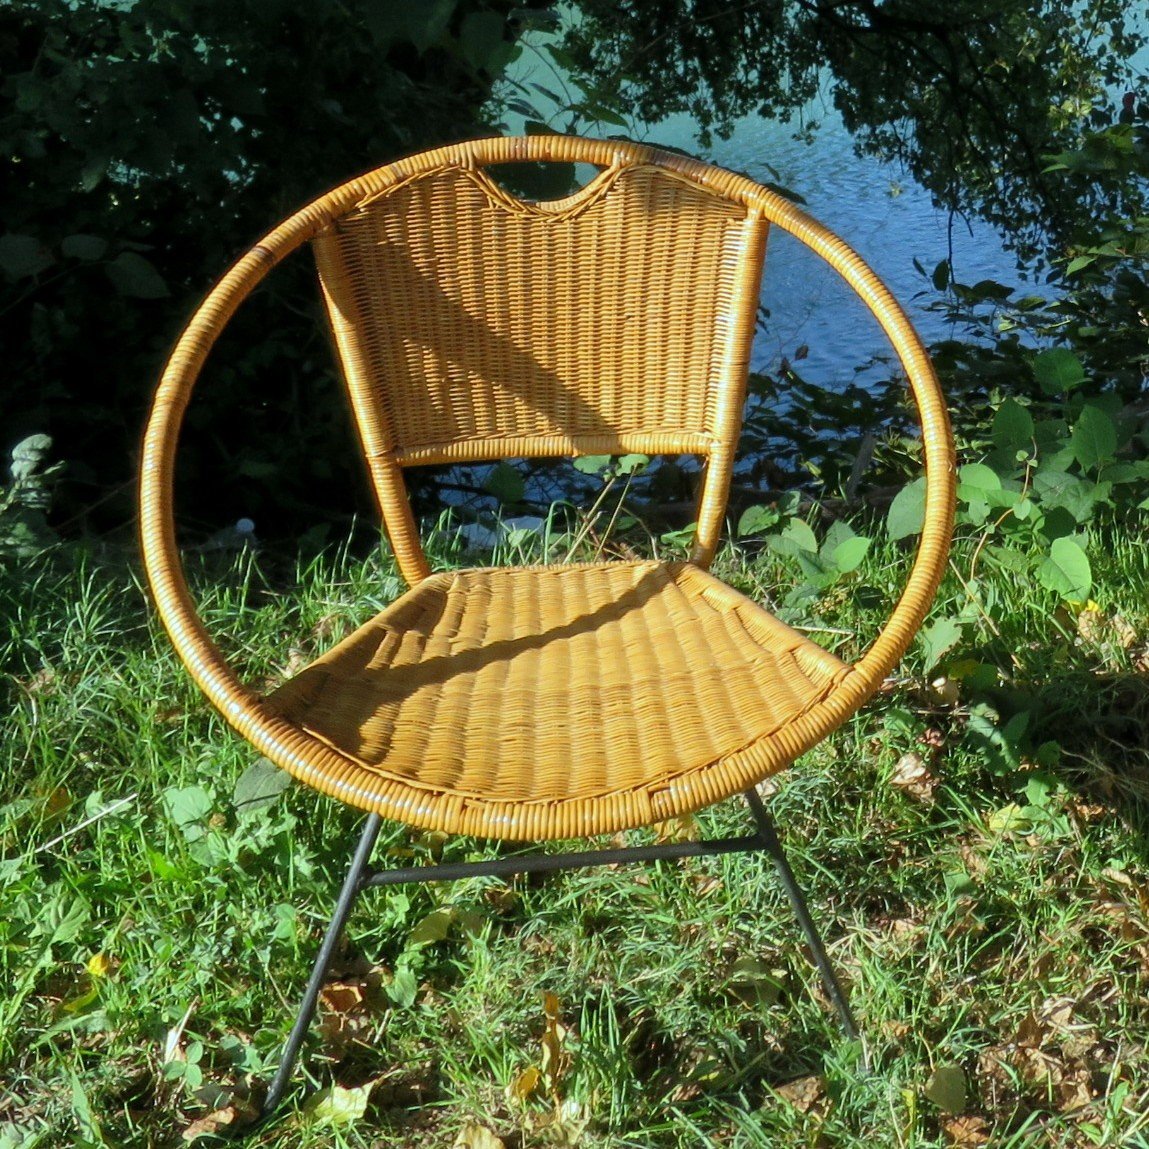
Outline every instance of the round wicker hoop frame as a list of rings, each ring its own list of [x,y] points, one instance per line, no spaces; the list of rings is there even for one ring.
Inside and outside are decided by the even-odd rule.
[[[661,166],[744,206],[794,236],[829,263],[853,289],[883,328],[900,360],[919,411],[925,455],[926,496],[923,528],[917,553],[901,597],[872,645],[821,707],[820,734],[804,738],[799,752],[839,725],[879,688],[920,627],[945,569],[952,529],[955,488],[954,450],[944,401],[925,349],[899,305],[877,277],[845,243],[785,199],[748,179],[684,157],[629,143],[592,141],[558,135],[478,140],[429,151],[367,173],[314,200],[261,239],[231,267],[195,312],[172,352],[157,391],[144,438],[140,481],[141,537],[146,571],[162,621],[190,674],[232,726],[264,754],[302,780],[345,801],[417,825],[443,825],[442,811],[432,813],[413,800],[382,796],[363,783],[345,757],[301,729],[269,713],[254,692],[241,683],[204,627],[191,597],[181,565],[174,524],[173,482],[178,436],[192,390],[209,351],[241,303],[282,259],[308,242],[335,219],[402,180],[449,165],[482,165],[528,161],[580,162],[605,167],[627,162]],[[583,832],[600,832],[604,827],[594,823]],[[496,834],[496,826],[477,827]]]

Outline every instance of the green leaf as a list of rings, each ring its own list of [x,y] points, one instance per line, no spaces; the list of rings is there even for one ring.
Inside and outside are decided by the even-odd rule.
[[[154,266],[142,256],[135,252],[123,252],[107,265],[105,270],[119,294],[129,297],[144,299],[154,299],[166,297],[170,294],[168,287]]]
[[[456,9],[458,0],[425,0],[423,4],[406,7],[406,28],[407,36],[421,55],[441,39],[447,30],[450,19]]]
[[[944,1112],[953,1115],[961,1114],[965,1109],[967,1102],[967,1083],[965,1073],[960,1067],[953,1065],[943,1065],[937,1067],[931,1075],[925,1089],[925,1097]]]
[[[1074,456],[1083,469],[1090,470],[1113,457],[1117,448],[1118,439],[1116,426],[1112,418],[1097,406],[1088,403],[1082,410],[1071,435],[1070,444]]]
[[[33,276],[43,271],[54,262],[53,257],[44,244],[34,237],[9,233],[0,237],[0,269],[9,277],[14,280]]]
[[[586,455],[577,457],[573,461],[574,468],[584,474],[595,475],[600,475],[610,467],[613,457],[609,455]]]
[[[66,237],[61,244],[61,252],[65,257],[78,259],[88,262],[97,261],[103,257],[108,247],[107,241],[100,237],[83,234],[77,234]]]
[[[1033,368],[1036,379],[1044,391],[1051,396],[1059,395],[1077,386],[1085,380],[1086,374],[1082,363],[1074,353],[1064,348],[1052,348],[1038,354],[1034,359]]]
[[[886,522],[887,534],[891,540],[898,540],[921,532],[924,520],[925,498],[925,478],[919,478],[901,489],[894,498],[888,512]]]
[[[1085,523],[1091,518],[1099,495],[1098,485],[1062,471],[1039,471],[1033,477],[1033,490],[1040,500],[1041,507],[1047,514],[1056,509],[1062,508],[1070,514],[1077,523]]]
[[[936,265],[931,278],[934,288],[938,291],[944,291],[949,285],[951,281],[950,265],[948,260],[942,260]]]
[[[274,806],[279,797],[291,784],[291,777],[267,758],[259,757],[247,768],[237,781],[232,797],[232,803],[238,816],[242,819],[265,814]]]
[[[1028,409],[1012,398],[1007,398],[999,408],[995,415],[991,433],[994,444],[1001,449],[1008,450],[1030,446],[1034,436],[1034,421]]]
[[[991,468],[984,464],[974,463],[961,466],[958,475],[958,497],[964,499],[985,498],[987,494],[1002,490],[1002,482],[1000,476]]]
[[[757,1005],[771,1005],[777,1002],[785,988],[787,978],[786,971],[755,957],[742,956],[733,963],[728,984],[732,993],[742,1001]]]
[[[919,642],[924,652],[925,670],[927,674],[938,664],[946,653],[956,645],[962,634],[962,627],[957,620],[950,618],[940,618],[919,634]]]
[[[418,991],[418,983],[415,973],[407,963],[399,963],[396,968],[391,981],[386,987],[386,992],[398,1008],[409,1008],[415,1001]]]
[[[195,785],[183,788],[169,788],[162,793],[162,802],[170,819],[181,827],[206,819],[212,811],[212,796],[203,788]]]
[[[622,455],[618,460],[617,467],[619,474],[628,475],[641,473],[649,464],[650,460],[648,455],[637,453]]]
[[[816,556],[818,549],[817,539],[811,527],[804,520],[796,518],[789,521],[780,534],[769,538],[768,546],[777,553],[792,557],[804,551]]]
[[[494,496],[503,504],[515,504],[523,499],[525,492],[525,483],[523,477],[518,470],[508,463],[500,462],[493,469],[484,482],[484,489]]]
[[[10,475],[18,482],[25,481],[33,476],[49,452],[52,444],[51,436],[43,434],[33,434],[19,441],[11,451]]]
[[[755,505],[746,509],[739,518],[736,529],[737,537],[742,538],[762,534],[777,524],[780,518],[778,511],[773,506]]]
[[[420,946],[432,944],[447,939],[456,916],[454,910],[449,907],[442,907],[433,911],[421,920],[412,930],[408,938],[408,946]]]
[[[833,564],[841,573],[848,573],[854,571],[862,562],[871,546],[872,540],[866,537],[857,535],[843,541],[834,549],[832,557]]]
[[[1076,601],[1087,600],[1092,583],[1091,568],[1087,555],[1078,542],[1072,538],[1062,537],[1052,543],[1049,556],[1038,566],[1037,577],[1043,586],[1064,598]]]
[[[505,18],[501,13],[490,11],[468,13],[460,26],[459,39],[464,57],[476,70],[493,69],[512,46],[504,40]]]

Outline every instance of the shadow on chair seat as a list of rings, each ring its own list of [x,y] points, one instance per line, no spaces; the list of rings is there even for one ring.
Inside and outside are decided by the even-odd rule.
[[[360,765],[363,771],[413,790],[412,800],[437,805],[443,830],[526,838],[555,837],[664,819],[745,789],[746,764],[761,778],[763,763],[791,761],[790,748],[772,745],[829,694],[849,670],[845,664],[694,564],[645,562],[458,571],[431,576],[275,692],[267,706]]]

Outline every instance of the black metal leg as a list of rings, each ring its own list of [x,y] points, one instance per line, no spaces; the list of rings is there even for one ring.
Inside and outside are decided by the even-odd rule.
[[[264,1103],[261,1116],[265,1119],[278,1106],[285,1093],[301,1047],[314,1015],[320,991],[340,937],[355,900],[363,886],[363,872],[369,860],[379,833],[382,819],[378,814],[371,813],[368,817],[357,848],[343,885],[335,910],[313,967],[312,973],[293,1027],[285,1045],[278,1068]]]
[[[260,1121],[266,1120],[282,1100],[312,1020],[320,991],[356,895],[369,886],[445,881],[480,875],[508,877],[519,872],[544,872],[599,865],[715,855],[761,849],[771,856],[828,994],[837,1011],[844,1031],[853,1040],[860,1040],[858,1028],[780,842],[774,824],[756,790],[745,792],[758,832],[742,837],[559,854],[527,854],[475,862],[416,866],[375,872],[366,869],[381,827],[380,815],[368,816],[296,1018],[265,1101]]]
[[[806,941],[812,953],[826,992],[838,1013],[842,1029],[851,1040],[860,1041],[859,1031],[844,992],[835,974],[820,936],[810,914],[807,902],[790,866],[769,813],[756,790],[752,789],[744,793],[758,828],[764,849],[771,857]]]

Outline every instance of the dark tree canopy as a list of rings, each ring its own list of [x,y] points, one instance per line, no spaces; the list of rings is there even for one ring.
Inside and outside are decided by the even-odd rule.
[[[100,524],[131,517],[131,474],[143,408],[165,353],[196,300],[227,265],[272,223],[342,179],[423,146],[485,133],[481,115],[493,81],[506,65],[532,5],[511,0],[307,0],[137,0],[131,3],[18,0],[0,6],[0,337],[7,358],[0,395],[5,447],[27,432],[49,432],[68,468],[70,498],[79,507],[121,488]],[[310,309],[315,293],[303,260],[270,287],[281,304],[274,326],[254,315],[230,367],[246,436],[223,434],[195,474],[214,494],[278,467],[285,454],[296,459],[278,475],[288,494],[308,498],[317,482],[358,483],[353,464],[339,463],[337,414],[324,412],[307,425],[291,409],[298,392],[331,386],[326,350]],[[210,394],[192,412],[211,422]]]
[[[1115,117],[1107,92],[1136,83],[1129,63],[1149,27],[1149,6],[1118,0],[874,0],[768,0],[738,5],[709,0],[580,0],[581,18],[562,42],[565,57],[596,98],[631,108],[645,122],[684,110],[696,119],[703,133],[728,134],[736,117],[755,112],[772,117],[797,115],[817,91],[826,89],[860,148],[903,163],[943,206],[984,217],[1000,226],[1028,253],[1045,239],[1066,240],[1084,209],[1102,209],[1131,194],[1129,181],[1048,169],[1050,154],[1074,149],[1099,122]]]

